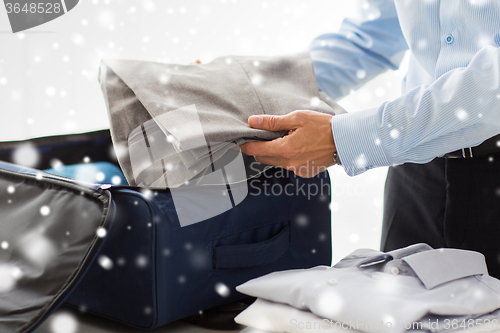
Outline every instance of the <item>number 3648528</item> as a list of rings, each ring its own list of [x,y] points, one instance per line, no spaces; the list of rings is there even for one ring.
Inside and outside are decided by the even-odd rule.
[[[8,14],[13,13],[45,13],[49,14],[53,13],[57,14],[62,11],[61,4],[59,3],[27,3],[23,4],[17,3],[4,3]]]

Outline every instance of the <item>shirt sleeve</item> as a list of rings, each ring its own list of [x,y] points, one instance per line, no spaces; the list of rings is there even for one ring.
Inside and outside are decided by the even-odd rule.
[[[358,0],[358,19],[345,19],[342,24],[338,33],[331,33],[322,35],[313,40],[309,48],[318,85],[321,89],[334,99],[339,99],[388,69],[397,69],[401,62],[408,47],[400,27],[394,0]]]
[[[463,148],[476,146],[491,137],[500,133],[500,49],[494,46],[485,46],[478,51],[466,66],[449,70],[436,79],[432,84],[419,86],[407,92],[399,98],[375,108],[353,113],[332,117],[332,130],[341,163],[348,175],[354,176],[372,168],[407,163],[425,163],[448,152]],[[357,19],[345,19],[339,33],[322,35],[312,42],[310,50],[319,87],[333,98],[337,100],[387,69],[396,69],[400,63],[407,45],[402,34],[393,0],[365,0],[357,3],[361,10]]]
[[[431,84],[417,87],[391,102],[384,103],[380,107],[349,114],[345,114],[332,117],[332,129],[340,160],[347,174],[353,176],[375,167],[396,165],[408,162],[425,163],[448,152],[463,148],[476,146],[491,137],[500,133],[500,47],[486,46],[478,51],[467,66],[453,69],[445,73]]]

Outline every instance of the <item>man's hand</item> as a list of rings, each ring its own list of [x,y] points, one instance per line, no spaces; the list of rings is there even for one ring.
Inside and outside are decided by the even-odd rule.
[[[289,131],[288,135],[271,141],[245,143],[241,147],[242,151],[248,155],[254,156],[257,161],[264,164],[279,166],[292,171],[299,176],[308,178],[316,175],[335,163],[333,157],[336,151],[330,122],[332,115],[311,111],[305,111],[299,110],[283,116],[258,115],[249,117],[248,123],[253,128],[271,131]]]

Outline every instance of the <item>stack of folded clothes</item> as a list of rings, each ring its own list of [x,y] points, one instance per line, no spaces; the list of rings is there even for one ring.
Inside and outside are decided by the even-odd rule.
[[[494,332],[500,330],[500,281],[488,275],[484,256],[477,252],[454,249],[433,249],[426,244],[417,244],[386,253],[365,249],[357,250],[332,267],[321,266],[307,269],[276,272],[249,281],[237,287],[237,291],[259,298],[236,318],[236,322],[259,330],[273,332],[337,332],[351,330],[364,332],[397,333],[408,331],[441,332],[463,330]]]
[[[246,142],[260,140],[271,140],[287,134],[283,132],[271,132],[249,128],[247,121],[248,117],[256,114],[283,115],[296,110],[312,110],[333,115],[346,112],[318,88],[311,59],[308,52],[288,56],[270,57],[252,57],[232,56],[218,58],[207,64],[179,65],[127,60],[102,60],[99,77],[108,110],[112,136],[120,164],[129,184],[133,186],[164,187],[174,188],[215,170],[214,164],[225,157],[228,162],[234,159],[234,149]]]

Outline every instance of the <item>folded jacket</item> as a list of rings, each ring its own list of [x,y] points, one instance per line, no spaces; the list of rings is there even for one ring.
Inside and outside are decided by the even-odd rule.
[[[116,148],[119,162],[130,185],[150,186],[154,184],[170,187],[177,187],[194,178],[210,171],[214,162],[223,157],[228,150],[249,141],[276,139],[287,132],[273,132],[253,129],[248,126],[248,117],[256,114],[283,115],[296,110],[312,110],[333,115],[346,112],[318,88],[311,60],[308,51],[297,54],[275,57],[254,57],[234,56],[217,58],[206,64],[167,64],[142,61],[106,59],[101,62],[99,78],[109,114],[112,138]],[[149,140],[148,128],[159,131],[156,140]]]
[[[500,309],[500,281],[488,275],[483,255],[477,252],[453,249],[442,249],[434,250],[425,244],[418,244],[405,248],[386,253],[365,249],[357,250],[332,267],[320,266],[310,269],[275,272],[259,278],[251,280],[236,288],[239,292],[271,301],[287,304],[298,309],[312,312],[316,316],[344,323],[362,323],[351,327],[360,331],[385,333],[394,332],[404,332],[416,322],[421,321],[424,329],[437,331],[446,329],[443,322],[445,317],[460,321],[479,317]],[[428,322],[427,318],[441,318],[441,326],[434,327]]]

